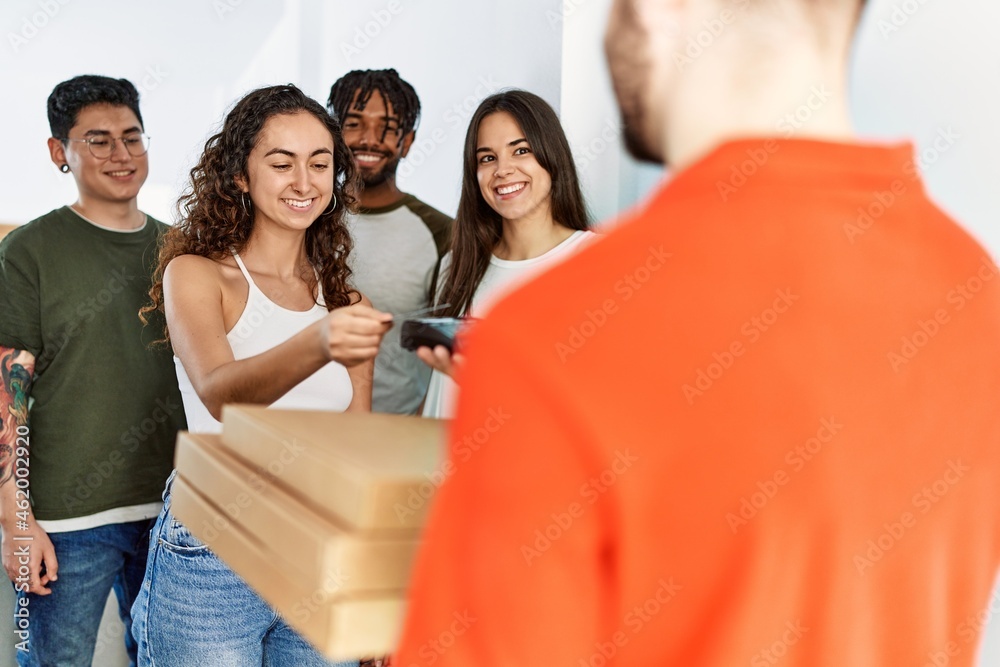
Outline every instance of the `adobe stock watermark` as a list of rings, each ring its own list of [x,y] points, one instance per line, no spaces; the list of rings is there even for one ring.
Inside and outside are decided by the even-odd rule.
[[[81,333],[84,327],[98,317],[124,290],[129,283],[136,280],[137,276],[128,273],[126,267],[119,269],[114,269],[109,272],[103,288],[97,291],[93,296],[81,301],[77,306],[74,312],[74,317],[67,323],[59,334],[59,340],[43,352],[42,357],[47,362],[51,361],[67,343]]]
[[[921,8],[927,4],[929,0],[904,0],[894,4],[887,20],[883,19],[878,20],[876,25],[884,40],[888,40],[892,34],[900,30],[918,13]]]
[[[574,145],[573,151],[578,172],[582,174],[603,154],[611,147],[619,146],[623,126],[619,118],[609,118],[602,126],[598,134],[587,143]]]
[[[969,645],[977,646],[979,638],[994,617],[1000,610],[1000,589],[996,589],[992,594],[986,605],[977,611],[968,615],[955,626],[954,633],[959,638],[948,640],[943,649],[928,651],[927,660],[922,667],[947,667],[952,664],[952,660],[961,654],[964,649]]]
[[[894,179],[887,189],[873,192],[871,200],[866,206],[858,207],[854,221],[844,223],[843,229],[848,241],[853,244],[860,237],[870,230],[909,189],[903,179]],[[961,137],[952,127],[946,128],[939,128],[930,146],[917,154],[914,159],[907,161],[903,166],[904,173],[908,175],[912,183],[919,180],[921,173],[925,172],[950,150]]]
[[[613,287],[614,297],[605,298],[597,308],[587,310],[578,323],[571,326],[565,339],[554,344],[555,351],[561,362],[565,364],[570,356],[577,352],[606,325],[610,317],[617,313],[621,305],[634,297],[652,278],[653,274],[660,270],[672,256],[672,253],[666,252],[662,245],[657,247],[650,246],[644,260],[633,270],[616,281]]]
[[[907,533],[915,527],[918,516],[912,511],[908,510],[901,513],[897,521],[883,523],[883,531],[874,538],[867,541],[863,552],[853,557],[853,562],[858,572],[862,576],[879,561],[905,537]],[[926,485],[911,497],[911,506],[922,515],[926,515],[947,496],[954,486],[958,484],[971,469],[959,459],[949,461],[948,465],[939,478]]]
[[[426,665],[433,665],[455,645],[458,639],[462,636],[479,620],[471,614],[470,610],[467,609],[461,612],[453,612],[451,624],[436,636],[421,644],[417,651],[418,658]]]
[[[546,10],[545,15],[551,29],[554,31],[558,30],[566,20],[572,17],[580,7],[587,3],[588,0],[563,0],[561,11]]]
[[[401,0],[389,0],[384,8],[370,11],[371,19],[362,24],[355,27],[351,42],[341,42],[339,46],[342,55],[349,64],[380,36],[403,10],[403,6]]]
[[[266,466],[257,466],[257,471],[247,479],[247,484],[252,493],[242,491],[229,502],[220,504],[223,516],[217,514],[210,520],[204,520],[198,534],[204,542],[212,543],[220,533],[229,529],[234,521],[238,520],[243,511],[250,507],[266,488],[265,478],[269,481],[280,479],[287,467],[300,457],[305,450],[295,437],[290,440],[281,440],[281,451],[270,460]]]
[[[637,635],[683,590],[683,586],[672,578],[661,578],[657,581],[658,587],[652,595],[626,613],[621,624],[631,632],[629,635],[624,629],[619,629],[606,641],[595,643],[593,652],[587,657],[578,659],[577,667],[605,667],[613,661],[621,650],[628,644],[631,638]]]
[[[791,475],[798,474],[826,448],[843,428],[843,424],[838,423],[835,417],[823,418],[814,436],[809,438],[803,443],[787,451],[783,461],[791,468],[791,474],[783,467],[777,469],[765,479],[756,483],[756,490],[740,498],[739,510],[727,513],[725,518],[733,534],[737,534],[740,528],[745,526],[759,514],[778,493],[781,487],[786,486],[791,480]]]
[[[589,479],[580,487],[579,494],[585,503],[573,501],[563,511],[549,514],[553,521],[543,528],[537,529],[533,533],[534,541],[530,544],[522,544],[520,550],[528,566],[553,546],[566,532],[570,530],[576,521],[584,515],[587,507],[595,504],[639,459],[627,450],[617,450],[613,462],[598,475]]]
[[[129,430],[123,432],[120,438],[120,446],[111,451],[106,458],[98,462],[91,462],[90,467],[77,475],[73,492],[65,492],[61,500],[66,509],[83,509],[87,500],[108,480],[120,473],[135,458],[128,455],[133,454],[175,414],[184,411],[181,402],[172,400],[171,395],[156,399],[155,406],[142,421],[131,426]]]
[[[53,356],[71,340],[80,334],[83,327],[91,322],[107,308],[116,297],[123,292],[128,284],[137,278],[128,272],[126,267],[119,269],[114,269],[107,274],[108,278],[103,287],[93,296],[77,304],[74,318],[68,323],[61,333],[62,339],[54,347]]]
[[[694,382],[682,385],[681,390],[689,406],[694,405],[696,399],[702,396],[735,365],[737,359],[743,356],[752,344],[756,344],[801,297],[793,293],[790,288],[776,290],[776,297],[770,306],[762,310],[760,314],[750,318],[740,328],[740,332],[744,339],[734,339],[725,349],[713,353],[712,360],[705,367],[696,369]]]
[[[780,638],[776,640],[753,656],[750,661],[751,667],[769,667],[776,664],[787,655],[790,649],[799,643],[805,634],[809,631],[808,627],[803,626],[801,620],[786,622]]]
[[[483,99],[501,89],[501,84],[493,79],[491,74],[478,77],[477,85],[473,91],[444,112],[441,122],[431,130],[423,130],[423,122],[405,159],[400,162],[398,169],[399,176],[403,178],[409,177],[431,157],[441,145],[445,143],[453,131],[460,130],[463,134],[473,113]]]
[[[158,64],[154,66],[148,66],[144,69],[143,73],[131,79],[136,87],[141,99],[159,87],[168,77],[169,73],[164,71]]]
[[[334,571],[327,573],[320,586],[310,594],[301,598],[292,606],[291,617],[299,623],[306,623],[312,615],[331,600],[333,596],[344,589],[351,577],[338,568]]]
[[[227,15],[233,12],[238,7],[243,4],[244,0],[213,0],[212,6],[217,16],[220,20],[225,19]]]
[[[933,140],[929,142],[929,146],[919,151],[913,160],[908,160],[903,166],[903,170],[909,177],[911,181],[917,181],[922,173],[927,171],[963,137],[955,131],[949,124],[947,127],[937,127]]]
[[[17,32],[8,32],[8,38],[9,44],[15,54],[44,29],[59,13],[64,6],[72,0],[37,0],[38,10],[22,18]]]
[[[717,17],[704,21],[701,30],[695,34],[688,37],[686,46],[682,53],[674,53],[674,63],[678,70],[682,72],[688,67],[693,64],[722,37],[728,27],[736,22],[738,18],[737,12],[741,12],[749,6],[751,0],[733,0],[731,8],[722,9]],[[675,36],[680,32],[678,27],[668,36]]]
[[[746,149],[745,154],[747,158],[731,165],[729,179],[716,181],[716,188],[722,202],[725,203],[757,174],[780,149],[781,144],[774,138],[763,141],[759,147]],[[826,88],[825,84],[819,84],[811,87],[804,102],[775,121],[775,131],[786,139],[790,138],[802,129],[829,101],[834,94]]]
[[[987,257],[984,257],[972,275],[949,290],[945,297],[945,306],[939,308],[926,319],[919,319],[910,333],[902,336],[900,346],[887,352],[887,360],[893,371],[897,373],[915,359],[919,352],[926,348],[941,331],[943,327],[952,322],[952,315],[963,310],[986,286],[991,281],[1000,274],[1000,268]]]
[[[411,488],[405,503],[396,503],[393,508],[398,519],[401,523],[421,509],[431,500],[439,487],[457,471],[458,464],[467,463],[487,442],[497,432],[513,417],[501,407],[490,409],[483,425],[473,430],[471,434],[465,435],[446,458],[437,470],[425,474],[427,481],[422,483],[415,489]]]

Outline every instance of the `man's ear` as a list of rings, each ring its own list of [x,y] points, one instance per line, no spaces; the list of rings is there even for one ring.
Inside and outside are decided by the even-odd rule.
[[[415,138],[415,130],[411,130],[410,132],[405,135],[402,139],[401,144],[400,157],[405,159]]]
[[[67,164],[68,162],[64,145],[62,141],[51,136],[47,141],[48,148],[50,152],[50,156],[53,163],[61,170],[63,165]]]

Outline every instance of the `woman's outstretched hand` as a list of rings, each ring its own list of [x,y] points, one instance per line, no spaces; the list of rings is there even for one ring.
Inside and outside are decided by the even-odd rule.
[[[392,326],[392,315],[362,304],[355,304],[350,306],[334,309],[323,319],[320,329],[321,344],[327,358],[349,367],[368,361],[376,356],[383,336]]]
[[[438,371],[447,375],[454,380],[459,368],[464,364],[464,355],[458,352],[452,353],[443,345],[437,345],[433,349],[427,346],[420,346],[416,351],[418,358],[426,364]]]

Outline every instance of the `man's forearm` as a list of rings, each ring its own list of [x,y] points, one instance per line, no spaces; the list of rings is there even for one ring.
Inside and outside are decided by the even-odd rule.
[[[30,441],[28,423],[28,397],[31,389],[35,360],[29,352],[4,347],[0,347],[0,521],[7,521],[14,512],[28,510],[28,484]]]

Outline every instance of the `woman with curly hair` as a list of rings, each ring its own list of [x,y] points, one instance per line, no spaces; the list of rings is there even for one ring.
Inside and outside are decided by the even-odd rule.
[[[193,432],[219,432],[222,405],[233,402],[265,404],[286,408],[370,411],[373,362],[382,336],[391,325],[391,316],[374,310],[364,296],[350,288],[347,258],[352,245],[342,217],[354,200],[355,168],[337,123],[321,105],[290,85],[257,89],[240,100],[226,117],[221,130],[207,141],[203,155],[191,173],[191,185],[180,201],[182,219],[164,238],[147,313],[164,311],[189,428]],[[169,480],[162,513],[153,529],[145,581],[132,613],[140,665],[297,665],[329,665],[204,544],[171,515]]]

